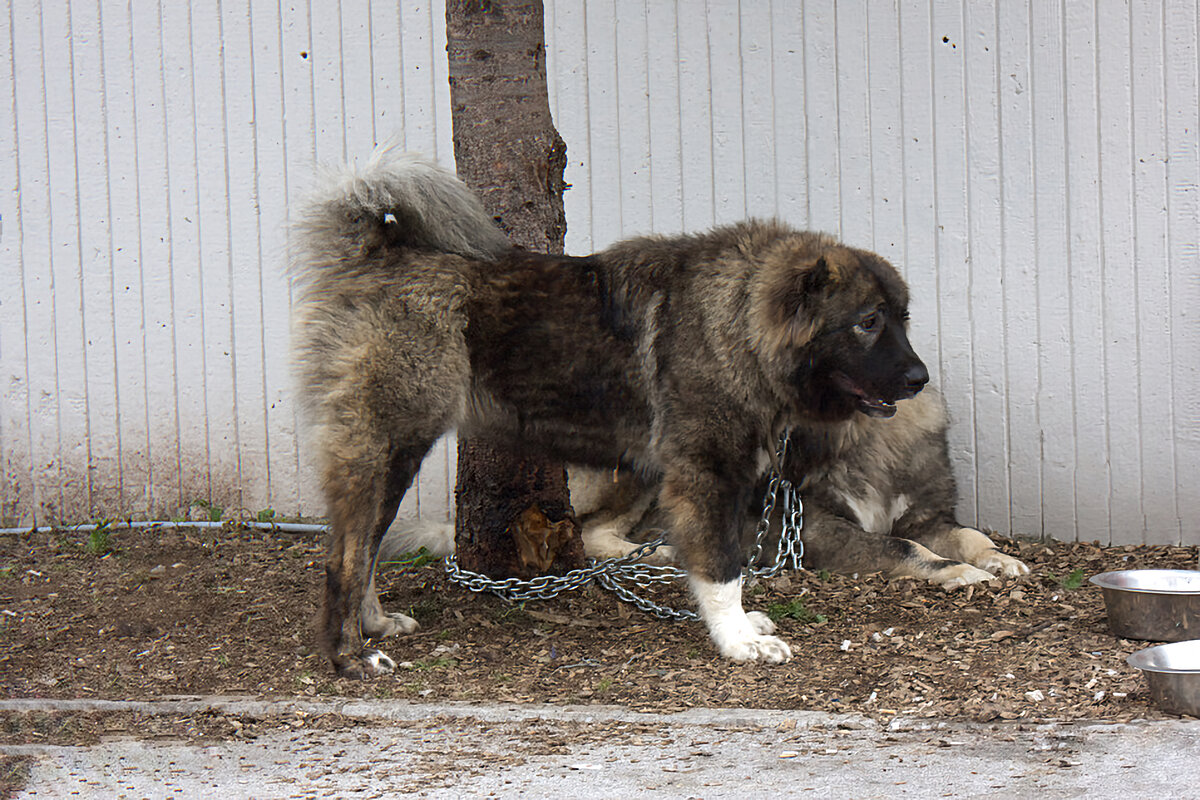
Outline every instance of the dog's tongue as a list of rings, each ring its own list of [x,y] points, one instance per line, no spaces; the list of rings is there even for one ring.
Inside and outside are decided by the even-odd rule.
[[[896,407],[894,403],[890,403],[881,399],[870,399],[859,397],[859,410],[868,416],[880,418],[887,418],[893,416],[896,412]]]

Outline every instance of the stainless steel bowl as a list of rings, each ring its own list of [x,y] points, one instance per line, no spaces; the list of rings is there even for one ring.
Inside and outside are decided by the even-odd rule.
[[[1106,603],[1110,628],[1119,637],[1154,641],[1175,642],[1200,638],[1200,571],[1154,569],[1109,572],[1094,576],[1089,580],[1101,588]]]
[[[1189,640],[1149,647],[1127,657],[1127,663],[1143,672],[1146,678],[1155,704],[1165,712],[1173,714],[1186,714],[1200,717],[1200,640]]]

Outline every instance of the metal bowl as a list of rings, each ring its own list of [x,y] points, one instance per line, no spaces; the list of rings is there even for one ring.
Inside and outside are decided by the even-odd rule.
[[[1124,638],[1171,642],[1200,638],[1200,571],[1155,569],[1108,572],[1094,576],[1090,580],[1102,589],[1107,608],[1110,628],[1115,635]]]
[[[1127,663],[1143,672],[1156,705],[1165,712],[1173,714],[1184,714],[1200,717],[1200,640],[1189,640],[1149,647],[1127,657]]]

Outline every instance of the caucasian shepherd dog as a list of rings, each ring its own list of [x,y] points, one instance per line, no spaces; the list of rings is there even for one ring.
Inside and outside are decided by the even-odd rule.
[[[732,659],[784,663],[792,654],[766,615],[742,608],[743,521],[781,429],[801,431],[798,471],[807,472],[830,454],[848,419],[895,415],[897,402],[921,392],[929,373],[906,339],[907,289],[894,267],[876,254],[844,246],[829,236],[794,230],[778,222],[747,222],[696,235],[632,239],[585,258],[536,254],[513,248],[467,188],[452,173],[384,146],[361,168],[333,176],[301,215],[295,327],[299,388],[312,428],[332,531],[327,556],[321,642],[340,675],[367,676],[391,671],[393,661],[365,641],[413,629],[411,618],[382,611],[373,582],[378,547],[427,450],[446,431],[477,432],[575,464],[630,468],[658,479],[658,497],[704,622],[719,652]]]

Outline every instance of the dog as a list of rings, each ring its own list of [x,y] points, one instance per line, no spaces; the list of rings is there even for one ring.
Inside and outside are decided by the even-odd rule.
[[[341,676],[364,677],[390,672],[395,663],[369,641],[415,628],[413,619],[382,611],[374,586],[378,547],[428,448],[450,428],[572,463],[651,474],[698,609],[717,651],[734,661],[786,662],[792,653],[765,614],[742,608],[742,522],[782,429],[823,432],[858,416],[888,417],[926,385],[929,373],[907,339],[908,289],[896,269],[878,254],[850,247],[825,234],[799,231],[777,221],[748,221],[697,234],[629,239],[588,257],[541,255],[513,248],[475,197],[451,172],[385,145],[362,166],[333,173],[297,215],[294,326],[298,392],[317,457],[331,528],[327,550],[325,601],[319,624],[323,649]],[[821,442],[794,452],[822,455]]]
[[[916,397],[897,402],[897,414],[886,419],[857,415],[840,424],[825,424],[797,432],[792,441],[807,450],[796,462],[784,461],[782,473],[802,491],[804,512],[802,535],[806,567],[845,574],[885,573],[889,578],[920,578],[947,590],[1030,573],[1025,563],[1000,551],[985,533],[957,522],[953,513],[958,498],[947,450],[948,417],[938,391],[928,387]],[[597,560],[625,557],[661,530],[669,534],[669,521],[658,507],[656,483],[631,471],[610,472],[571,465],[568,470],[571,500],[580,521],[586,555]],[[380,560],[390,561],[421,548],[438,557],[455,553],[454,525],[405,518],[392,524],[380,547]],[[760,508],[750,508],[743,523],[743,551],[748,554],[757,536]],[[780,534],[781,514],[777,508],[766,539],[768,561]],[[674,563],[674,549],[667,543],[644,557],[654,563]],[[792,463],[807,464],[810,471],[801,475]]]

